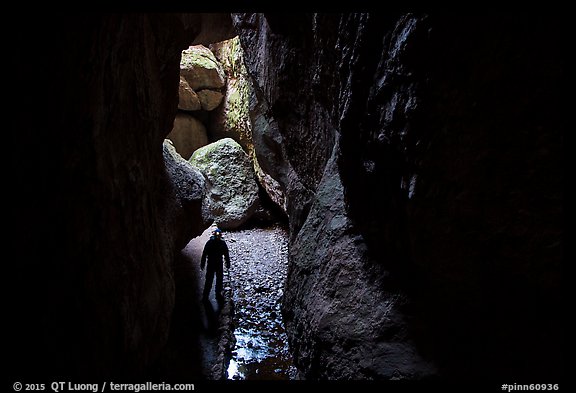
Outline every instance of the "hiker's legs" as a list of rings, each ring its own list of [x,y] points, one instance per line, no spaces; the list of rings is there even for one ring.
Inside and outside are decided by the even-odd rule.
[[[205,284],[203,294],[203,298],[208,299],[212,287],[214,276],[214,270],[208,267],[207,267],[205,279]]]
[[[215,286],[216,296],[217,300],[223,300],[223,269],[218,269],[216,272],[216,288]]]

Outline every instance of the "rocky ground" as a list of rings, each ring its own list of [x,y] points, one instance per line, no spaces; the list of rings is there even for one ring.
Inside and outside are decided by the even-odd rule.
[[[227,291],[231,291],[233,297],[235,313],[234,320],[236,325],[234,332],[236,342],[228,370],[228,379],[296,379],[296,371],[291,362],[286,336],[282,322],[280,308],[287,268],[287,231],[278,225],[266,228],[256,228],[224,233],[224,238],[229,246],[231,261]]]

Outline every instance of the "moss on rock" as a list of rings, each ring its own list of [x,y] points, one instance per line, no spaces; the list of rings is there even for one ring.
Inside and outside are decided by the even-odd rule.
[[[188,162],[202,171],[208,180],[209,188],[208,197],[210,214],[216,223],[224,229],[236,229],[249,219],[259,206],[258,189],[252,162],[241,146],[231,138],[224,138],[196,150]]]

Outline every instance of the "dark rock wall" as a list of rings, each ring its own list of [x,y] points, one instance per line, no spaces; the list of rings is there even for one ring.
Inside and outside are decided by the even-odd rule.
[[[413,281],[411,290],[424,318],[422,344],[448,373],[461,375],[485,373],[484,366],[494,375],[554,375],[561,372],[561,285],[563,190],[563,143],[565,119],[561,114],[564,67],[561,24],[547,17],[521,16],[433,16],[425,17],[400,17],[381,47],[385,54],[376,67],[360,125],[356,124],[359,113],[344,113],[341,168],[350,186],[347,190],[351,209],[379,264],[403,275],[402,281]],[[369,192],[375,183],[383,185],[383,191]]]
[[[269,18],[279,25],[278,29],[286,34],[277,34],[267,26],[269,22],[262,14],[233,16],[245,50],[245,61],[249,72],[256,81],[250,107],[253,127],[253,143],[261,167],[285,188],[287,210],[291,216],[290,224],[292,237],[296,235],[306,216],[311,197],[321,178],[324,166],[331,154],[335,136],[330,108],[324,104],[335,104],[332,94],[338,94],[336,90],[329,88],[336,64],[322,61],[325,48],[333,48],[335,35],[316,41],[310,28],[312,23],[316,24],[311,15],[303,14],[278,15]]]
[[[165,169],[162,142],[171,129],[177,106],[180,52],[213,23],[214,16],[149,14],[117,15],[27,14],[18,31],[13,35],[10,60],[11,124],[11,181],[9,202],[11,307],[9,364],[12,376],[90,376],[96,378],[143,375],[157,357],[166,341],[174,299],[173,258],[189,237],[201,233],[202,228],[190,224],[180,225],[181,217],[189,218],[191,213],[181,211],[182,203]],[[219,29],[230,31],[231,24],[218,15]]]
[[[565,67],[565,24],[545,15],[403,15],[393,14],[272,15],[234,14],[255,90],[251,106],[256,153],[260,162],[286,190],[291,229],[290,266],[284,303],[284,315],[296,363],[308,378],[424,378],[436,375],[451,377],[554,377],[562,374],[561,267],[563,256],[562,220],[563,208],[563,137],[566,123],[562,114]]]

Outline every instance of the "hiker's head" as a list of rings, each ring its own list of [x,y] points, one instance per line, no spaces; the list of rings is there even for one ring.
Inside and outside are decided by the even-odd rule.
[[[221,237],[222,233],[222,231],[218,228],[217,228],[212,232],[214,236],[219,237]]]

